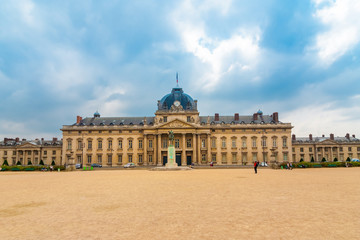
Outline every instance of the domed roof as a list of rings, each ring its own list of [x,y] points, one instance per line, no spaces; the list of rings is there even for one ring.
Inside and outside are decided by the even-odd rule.
[[[194,100],[189,95],[184,93],[182,89],[182,88],[177,87],[172,89],[171,93],[164,96],[160,101],[158,107],[159,110],[169,110],[174,103],[175,101],[179,101],[181,106],[185,110],[196,110],[196,104]]]
[[[264,113],[259,109],[257,113],[257,114],[262,115]]]
[[[100,114],[97,110],[94,114],[94,118],[99,117],[100,117]]]

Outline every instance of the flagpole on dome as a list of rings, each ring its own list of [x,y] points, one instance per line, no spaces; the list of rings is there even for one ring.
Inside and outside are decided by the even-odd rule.
[[[176,72],[176,79],[177,87],[179,87],[178,82],[178,72]]]

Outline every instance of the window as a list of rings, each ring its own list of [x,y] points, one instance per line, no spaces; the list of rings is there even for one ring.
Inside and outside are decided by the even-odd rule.
[[[108,155],[108,165],[111,165],[112,163],[112,155],[110,155],[112,154]]]
[[[206,146],[206,140],[205,139],[201,139],[201,148],[205,148]]]
[[[235,163],[237,162],[237,154],[236,153],[232,153],[232,162]]]
[[[191,148],[192,143],[191,140],[192,139],[187,139],[186,142],[187,148]]]
[[[69,140],[67,142],[67,149],[70,150],[72,149],[72,142],[73,141]]]
[[[122,155],[120,153],[118,156],[118,163],[121,164],[122,164]]]
[[[301,147],[300,150],[300,152],[304,152],[304,148]]]
[[[179,148],[179,139],[175,139],[175,148]]]
[[[44,154],[45,155],[47,155],[47,151],[45,149]]]
[[[204,154],[203,153],[201,158],[203,163],[204,162],[206,161],[206,155]]]
[[[343,147],[340,147],[339,150],[341,152],[343,152]]]
[[[132,155],[128,155],[128,162],[132,162]]]
[[[152,147],[153,149],[153,140],[151,139],[148,140],[150,150]]]
[[[148,157],[149,162],[152,163],[153,161],[153,157],[154,156],[150,155]]]
[[[312,147],[309,147],[309,152],[312,152]]]
[[[236,139],[234,137],[232,140],[232,148],[236,148]]]
[[[102,155],[98,155],[97,158],[98,161],[97,161],[100,165],[102,162]]]
[[[81,163],[81,155],[78,155],[77,158],[77,163]]]
[[[253,162],[257,161],[257,153],[252,153],[252,156]]]
[[[16,155],[16,151],[13,151],[13,155]],[[359,151],[360,148],[358,148],[358,150],[359,152],[360,150]],[[37,154],[37,151],[36,152]]]
[[[222,154],[222,163],[227,163],[226,154]]]
[[[87,161],[90,165],[92,161],[92,156],[90,155],[88,155],[87,157]]]
[[[92,149],[92,141],[90,139],[88,142],[88,149]]]
[[[98,140],[98,149],[102,149],[102,140]]]
[[[247,154],[243,154],[242,156],[242,160],[243,164],[245,162],[247,162]]]
[[[164,116],[163,119],[164,122],[167,122],[167,116]]]
[[[212,154],[212,162],[216,163],[216,154]]]
[[[119,139],[118,146],[119,149],[122,149],[123,147],[123,143],[122,139]]]
[[[252,147],[256,147],[256,138],[252,138]]]
[[[108,149],[112,149],[112,140],[108,140]]]
[[[242,147],[245,148],[246,148],[247,144],[246,146],[246,138],[243,138],[242,141]]]
[[[287,138],[283,138],[283,147],[287,147]]]
[[[277,139],[275,138],[272,139],[273,145],[273,147],[277,147]]]
[[[189,116],[187,116],[187,122],[191,122],[191,117]]]
[[[143,162],[143,155],[138,155],[138,162],[141,163]]]
[[[211,139],[211,144],[212,148],[216,148],[216,139],[214,138]]]
[[[143,147],[143,140],[141,139],[139,139],[139,144],[138,142],[139,148],[140,149],[144,148]]]
[[[262,147],[266,147],[267,146],[266,142],[266,138],[262,138]]]
[[[54,155],[56,155],[56,150],[53,150],[52,153]]]
[[[328,147],[325,147],[325,152],[328,152]]]
[[[168,139],[162,139],[163,145],[162,143],[163,147],[163,148],[167,148],[168,146]]]
[[[78,141],[78,148],[76,149],[81,150],[82,148],[82,141],[80,141],[82,140]]]
[[[222,148],[226,148],[226,138],[222,138]]]
[[[286,161],[288,160],[288,153],[283,153],[283,160]]]
[[[7,151],[4,151],[4,155],[7,155]]]
[[[352,151],[352,147],[348,147],[348,152],[351,152]]]
[[[131,149],[132,149],[133,146],[132,145],[133,142],[130,138],[128,141],[128,148]]]

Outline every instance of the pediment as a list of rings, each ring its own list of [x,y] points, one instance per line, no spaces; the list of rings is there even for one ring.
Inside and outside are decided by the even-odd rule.
[[[162,124],[164,125],[159,126],[159,128],[173,128],[171,129],[178,128],[194,128],[194,126],[190,124],[177,119],[170,122]]]
[[[336,141],[327,139],[319,143],[319,145],[338,145],[338,143]]]
[[[39,146],[28,142],[27,142],[25,143],[24,143],[20,145],[17,146],[18,149],[27,148],[39,148]]]

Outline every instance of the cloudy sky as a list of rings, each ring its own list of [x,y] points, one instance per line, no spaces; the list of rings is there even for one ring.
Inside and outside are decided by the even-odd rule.
[[[60,126],[75,123],[77,115],[90,117],[97,109],[103,117],[126,116],[153,116],[159,99],[176,85],[175,74],[179,71],[179,84],[189,95],[198,100],[198,108],[202,116],[217,114],[223,115],[250,115],[260,109],[267,115],[277,111],[282,122],[290,122],[294,125],[293,132],[298,136],[333,134],[344,137],[346,133],[360,135],[360,0],[295,0],[291,1],[261,0],[154,1],[133,0],[129,1],[92,1],[0,0],[0,137],[41,138],[61,137]]]

